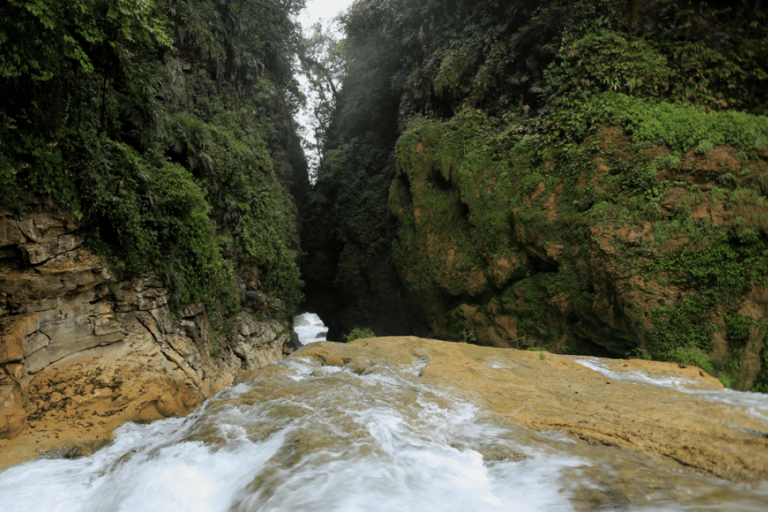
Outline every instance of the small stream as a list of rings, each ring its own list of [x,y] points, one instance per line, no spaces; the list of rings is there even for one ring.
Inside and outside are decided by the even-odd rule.
[[[590,445],[557,431],[535,432],[513,424],[490,424],[476,406],[420,382],[418,376],[425,363],[415,360],[412,365],[376,365],[359,374],[348,368],[321,365],[318,361],[293,356],[261,370],[249,379],[223,391],[190,416],[163,420],[144,425],[129,423],[117,430],[115,441],[90,457],[78,459],[39,459],[0,472],[0,509],[4,512],[129,512],[384,511],[388,512],[549,511],[597,510],[604,511],[768,511],[768,485],[751,488],[660,465],[622,449]],[[768,396],[724,390],[704,395],[711,399],[731,403],[735,407],[751,407],[757,415],[768,414]],[[656,381],[642,374],[614,375],[596,359],[582,359],[581,364],[615,378],[634,379],[637,386],[668,386],[687,393],[686,382]],[[301,326],[305,342],[320,338],[323,327],[310,315]]]

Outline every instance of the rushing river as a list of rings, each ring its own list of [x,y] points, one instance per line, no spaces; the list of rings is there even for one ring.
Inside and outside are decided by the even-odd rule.
[[[304,344],[321,341],[326,341],[326,337],[328,330],[318,315],[311,313],[303,313],[294,317],[294,330],[297,334],[301,343]]]
[[[270,366],[222,392],[189,417],[163,420],[144,425],[128,424],[118,429],[114,442],[89,457],[78,459],[42,459],[21,464],[0,473],[0,511],[118,512],[361,511],[418,512],[622,510],[637,511],[711,510],[768,511],[768,487],[751,488],[655,465],[632,453],[608,447],[595,447],[556,431],[538,433],[519,426],[488,423],[472,404],[420,383],[418,376],[425,363],[416,358],[411,365],[377,364],[360,373],[346,367],[327,366],[299,355]],[[607,474],[630,480],[629,490],[612,505],[589,493],[596,488],[610,493]],[[724,391],[711,397],[716,400],[747,400],[757,415],[768,414],[766,396]],[[601,372],[609,372],[596,360],[585,359],[580,363]],[[638,381],[638,385],[677,386],[684,383]]]

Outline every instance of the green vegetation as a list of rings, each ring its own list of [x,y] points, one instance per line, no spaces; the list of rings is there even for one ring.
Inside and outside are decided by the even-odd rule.
[[[671,103],[654,99],[645,99],[621,93],[604,92],[589,96],[579,108],[580,114],[592,124],[607,123],[623,127],[636,147],[642,148],[651,145],[666,145],[673,153],[682,154],[694,148],[697,155],[706,154],[716,146],[731,146],[745,150],[764,151],[768,149],[768,129],[760,116],[734,111],[714,112],[684,103]],[[570,117],[563,115],[560,127],[576,131],[578,126],[569,126]]]
[[[730,386],[768,389],[768,364],[756,375],[747,375],[747,357],[768,358],[763,317],[755,305],[768,283],[768,161],[768,76],[761,63],[768,55],[764,42],[768,32],[765,7],[744,3],[721,8],[718,3],[688,0],[653,3],[594,0],[576,3],[563,0],[452,2],[432,0],[360,0],[339,19],[347,37],[338,48],[345,64],[323,143],[326,150],[315,197],[316,204],[339,204],[346,210],[322,230],[335,236],[339,255],[381,253],[388,247],[406,291],[423,307],[422,316],[436,335],[460,340],[471,331],[479,344],[546,345],[550,350],[618,356],[634,355],[701,366]],[[361,196],[377,211],[386,192],[396,229],[378,212],[364,222],[347,222],[361,216],[348,207]],[[370,160],[346,148],[354,140]],[[370,231],[385,234],[370,244]],[[355,289],[346,289],[347,300],[354,300]]]
[[[376,337],[375,333],[369,328],[364,328],[356,327],[351,331],[343,336],[344,342],[348,343],[357,339],[370,338]]]
[[[0,190],[6,205],[21,215],[40,199],[52,200],[80,220],[89,245],[109,261],[114,271],[132,274],[151,269],[161,276],[177,304],[200,301],[232,311],[240,308],[235,273],[244,265],[261,269],[261,288],[286,300],[289,311],[300,299],[296,210],[288,190],[297,195],[308,186],[306,165],[290,116],[301,101],[289,55],[298,47],[299,34],[292,20],[305,1],[235,0],[103,1],[11,0],[0,7],[0,93],[5,99],[0,115]]]

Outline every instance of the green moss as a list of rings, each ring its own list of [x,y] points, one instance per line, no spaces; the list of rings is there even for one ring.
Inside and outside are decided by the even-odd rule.
[[[374,332],[369,328],[363,328],[357,327],[348,333],[343,336],[345,342],[350,342],[359,339],[368,338],[372,338],[376,336]]]
[[[606,92],[591,96],[582,108],[590,113],[597,122],[606,122],[623,127],[636,145],[651,144],[666,144],[672,152],[685,153],[691,149],[700,147],[731,146],[746,150],[763,151],[768,148],[768,118],[735,111],[715,112],[707,112],[701,108],[640,98],[619,93]]]
[[[104,139],[98,149],[101,157],[113,164],[106,169],[94,170],[90,177],[89,202],[97,215],[103,219],[121,242],[122,254],[115,255],[127,265],[129,272],[140,272],[147,262],[156,270],[179,303],[202,301],[212,304],[215,296],[225,300],[232,309],[238,307],[231,266],[222,256],[222,245],[227,241],[218,236],[210,216],[212,210],[199,183],[180,165],[170,163],[157,154],[145,158],[128,145]]]
[[[663,272],[669,273],[672,282],[717,294],[722,294],[732,297],[740,296],[746,291],[753,279],[762,280],[766,266],[766,251],[760,244],[750,245],[743,245],[734,240],[721,239],[701,247],[685,248],[678,254],[665,255],[648,266],[652,273]]]
[[[716,327],[707,321],[712,307],[715,303],[714,297],[708,295],[694,294],[670,306],[662,306],[648,313],[654,327],[645,333],[648,340],[648,349],[653,359],[668,360],[677,360],[684,355],[701,352],[706,353],[711,347],[710,338]]]
[[[709,321],[717,314],[734,313],[750,288],[765,285],[768,221],[763,166],[746,173],[745,166],[768,147],[768,118],[744,113],[765,111],[765,98],[757,55],[765,30],[751,25],[743,11],[725,28],[716,17],[706,18],[729,34],[729,44],[715,48],[707,41],[680,36],[686,14],[677,3],[655,8],[649,36],[638,36],[629,30],[625,11],[613,2],[543,2],[532,16],[488,17],[494,23],[472,22],[464,33],[451,33],[441,43],[431,38],[420,69],[406,74],[412,78],[401,104],[405,127],[396,147],[399,178],[390,195],[390,207],[399,219],[399,235],[394,245],[396,263],[409,287],[418,286],[419,296],[449,309],[472,302],[490,321],[502,315],[515,318],[521,339],[586,348],[591,340],[617,355],[639,349],[640,339],[649,340],[644,356],[697,363],[738,387],[739,371],[733,358],[710,362],[707,356],[714,334],[723,328],[732,349],[743,343],[744,322],[729,317],[724,327]],[[469,298],[466,275],[483,270],[490,284]],[[503,272],[494,266],[503,255],[524,254]],[[716,162],[721,153],[732,160],[733,147],[741,151],[736,161]],[[654,304],[652,311],[643,311],[643,302]],[[745,112],[724,110],[734,106]]]
[[[219,4],[214,10],[195,2],[146,3],[132,15],[114,0],[98,3],[85,3],[57,22],[46,9],[31,14],[22,3],[8,7],[18,15],[3,16],[3,33],[34,33],[44,38],[16,48],[22,68],[4,67],[3,97],[15,97],[0,108],[0,191],[9,206],[23,213],[29,204],[49,203],[73,213],[92,249],[107,259],[116,274],[157,271],[175,302],[200,301],[226,309],[239,308],[234,268],[259,266],[263,290],[282,297],[291,309],[301,297],[297,261],[296,210],[285,186],[294,172],[288,140],[297,140],[290,122],[290,84],[294,70],[267,48],[281,45],[296,34],[290,19],[299,4],[284,1],[265,24],[261,1],[240,5]],[[171,64],[189,69],[181,83],[168,77]],[[228,22],[234,9],[242,23],[235,31]],[[217,69],[215,81],[204,69]],[[180,34],[180,41],[170,40],[168,34]]]
[[[414,205],[420,212],[420,228],[401,220],[401,226],[410,225],[402,241],[409,240],[409,251],[419,246],[427,232],[450,240],[456,250],[448,286],[440,285],[450,294],[466,293],[461,276],[485,266],[486,254],[499,254],[527,244],[536,248],[543,233],[547,242],[564,244],[558,264],[566,266],[578,246],[591,239],[588,227],[620,228],[625,224],[641,227],[650,222],[653,237],[631,245],[617,239],[613,244],[621,264],[648,278],[687,289],[687,298],[646,313],[654,326],[645,333],[648,357],[698,365],[708,371],[717,371],[730,384],[738,387],[740,371],[733,363],[708,360],[711,338],[718,327],[707,322],[721,304],[737,300],[753,283],[762,283],[766,267],[764,243],[755,243],[763,229],[758,212],[765,208],[764,199],[751,188],[729,190],[714,187],[708,192],[664,179],[677,173],[689,140],[678,134],[687,131],[691,123],[705,123],[710,141],[737,144],[732,132],[735,128],[761,133],[762,122],[753,116],[712,116],[692,107],[657,108],[657,103],[622,96],[622,122],[633,138],[632,159],[612,158],[611,172],[601,177],[600,186],[578,184],[596,172],[594,146],[549,148],[520,142],[509,148],[509,141],[494,136],[505,131],[487,117],[460,113],[449,121],[440,123],[420,118],[415,128],[404,136],[409,146],[399,145],[398,156],[402,165],[416,165],[418,169],[404,169],[414,193],[419,186]],[[516,309],[504,313],[516,319],[522,338],[534,340],[591,339],[614,353],[625,353],[637,347],[636,335],[611,328],[592,312],[594,294],[585,289],[577,272],[569,279],[560,272],[538,272],[514,279],[501,295],[503,304],[517,303]],[[743,207],[746,215],[732,217],[725,225],[713,225],[711,219],[695,220],[689,212],[704,201]],[[440,256],[432,259],[423,254],[411,271],[419,274],[425,290],[441,282],[436,276],[446,273],[446,260]],[[686,191],[675,204],[673,215],[663,212],[660,203],[672,188]],[[543,205],[557,187],[563,187],[558,194],[558,220],[554,223]],[[659,154],[648,160],[640,151],[652,144],[666,144],[677,152]],[[550,304],[557,292],[569,297],[567,314]],[[728,320],[729,343],[738,343],[738,321]],[[759,136],[738,139],[744,147],[761,147]],[[509,224],[512,210],[518,230],[513,238]],[[658,119],[672,127],[671,131],[656,127]],[[679,242],[666,246],[669,240],[687,240],[681,251]],[[640,319],[646,314],[636,306],[635,315]],[[463,206],[467,210],[464,216],[458,214]],[[405,245],[396,246],[402,255]]]
[[[729,341],[740,343],[745,343],[749,336],[749,327],[755,323],[753,319],[740,315],[734,315],[726,314],[724,317],[725,327],[727,335]]]

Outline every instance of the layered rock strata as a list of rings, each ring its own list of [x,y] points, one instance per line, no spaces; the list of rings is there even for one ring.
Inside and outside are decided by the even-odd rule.
[[[65,212],[38,212],[16,221],[7,210],[0,213],[0,442],[30,430],[45,439],[55,439],[61,429],[107,432],[127,420],[148,420],[191,412],[206,399],[230,384],[242,370],[259,368],[289,352],[290,325],[285,321],[268,318],[256,321],[250,306],[265,314],[287,319],[279,300],[269,298],[243,284],[243,294],[255,299],[245,301],[246,308],[215,330],[203,304],[192,304],[171,312],[168,292],[154,272],[118,282],[99,257],[84,248],[75,219]]]

